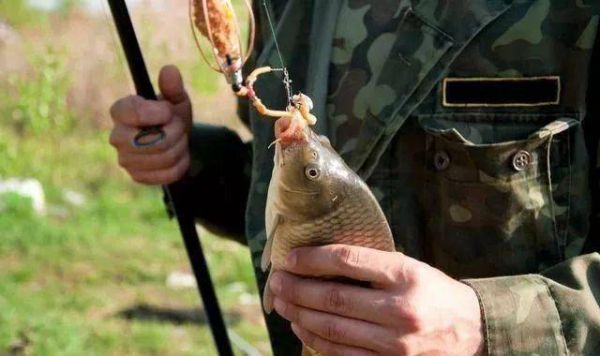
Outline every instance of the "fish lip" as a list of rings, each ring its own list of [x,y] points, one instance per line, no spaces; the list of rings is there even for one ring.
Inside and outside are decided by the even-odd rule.
[[[276,142],[280,143],[284,147],[285,147],[297,144],[305,144],[309,142],[311,137],[312,131],[308,125],[303,118],[293,117],[295,118],[280,118],[276,123],[275,134]],[[288,126],[282,131],[277,125],[282,122],[285,122],[280,120],[287,120]]]

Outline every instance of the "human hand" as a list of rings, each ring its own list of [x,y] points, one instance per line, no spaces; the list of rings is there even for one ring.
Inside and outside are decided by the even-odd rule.
[[[171,183],[181,178],[189,168],[190,162],[190,157],[188,145],[188,135],[192,125],[192,105],[184,88],[181,74],[175,66],[164,66],[161,71],[159,77],[159,87],[162,95],[159,101],[146,100],[138,96],[129,96],[120,99],[113,104],[110,110],[114,125],[108,142],[117,149],[119,165],[125,169],[136,182],[155,185]],[[165,139],[160,143],[154,146],[138,148],[131,145],[133,139],[141,127],[161,125],[166,135]]]
[[[275,295],[274,308],[283,317],[292,322],[292,329],[305,345],[324,355],[372,355],[376,354],[395,355],[440,354],[473,355],[482,353],[484,345],[480,306],[474,289],[421,262],[396,252],[386,252],[360,247],[344,245],[326,245],[328,246],[299,248],[292,251],[287,259],[286,272],[278,271],[271,278],[270,287]],[[372,283],[372,289],[313,278],[332,277],[338,276]]]

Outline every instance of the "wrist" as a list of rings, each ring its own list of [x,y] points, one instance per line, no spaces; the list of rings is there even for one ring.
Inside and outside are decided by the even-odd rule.
[[[486,339],[485,317],[484,317],[482,301],[476,290],[466,281],[460,281],[465,288],[465,291],[467,303],[467,308],[464,309],[471,311],[468,319],[471,326],[471,335],[472,347],[469,354],[476,355],[485,355]]]

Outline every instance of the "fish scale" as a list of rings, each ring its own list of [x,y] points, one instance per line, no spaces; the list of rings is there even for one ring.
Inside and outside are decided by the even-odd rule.
[[[362,204],[373,204],[372,201],[361,202],[357,198],[356,201],[351,201],[328,215],[313,222],[307,222],[283,221],[274,236],[271,259],[272,268],[282,269],[287,255],[292,249],[298,247],[331,244],[335,243],[361,246],[385,250],[393,250],[393,243],[387,239],[375,238],[375,236],[392,236],[384,217],[379,214],[362,214],[371,210]]]

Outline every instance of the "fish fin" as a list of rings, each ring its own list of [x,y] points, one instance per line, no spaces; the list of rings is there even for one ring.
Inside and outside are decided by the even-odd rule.
[[[272,247],[274,238],[275,232],[281,220],[281,215],[277,214],[274,219],[270,230],[267,235],[267,239],[261,258],[261,268],[263,272],[266,272],[271,262]]]
[[[261,257],[261,268],[263,272],[266,272],[271,262],[271,252],[272,248],[273,240],[272,238],[268,238]]]
[[[309,347],[305,345],[302,346],[302,351],[301,356],[318,356],[321,355],[317,352],[313,350]]]
[[[263,308],[266,314],[270,314],[273,310],[274,309],[273,304],[273,294],[270,288],[270,283],[271,275],[273,274],[273,270],[272,268],[269,272],[265,285],[263,295]]]

